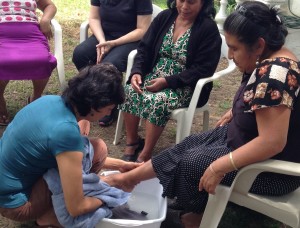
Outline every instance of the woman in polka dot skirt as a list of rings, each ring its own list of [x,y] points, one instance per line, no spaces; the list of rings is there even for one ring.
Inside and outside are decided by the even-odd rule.
[[[32,80],[33,86],[33,94],[27,98],[27,104],[40,97],[46,85],[53,70],[57,64],[56,60],[50,51],[47,39],[51,39],[52,35],[50,22],[56,12],[56,8],[51,0],[0,0],[0,87],[0,125],[5,126],[9,123],[9,119],[4,96],[4,92],[7,85],[10,80]],[[37,8],[41,10],[43,14],[39,22],[36,13]]]
[[[208,193],[214,194],[216,186],[220,183],[224,185],[231,185],[239,169],[250,164],[272,158],[300,163],[299,149],[300,145],[300,100],[298,96],[300,77],[300,62],[294,54],[283,46],[287,31],[275,9],[256,1],[245,1],[225,20],[224,27],[226,42],[229,48],[229,58],[234,60],[238,68],[243,74],[241,85],[234,98],[232,108],[217,123],[216,128],[204,133],[189,136],[179,144],[162,152],[140,167],[127,173],[114,175],[103,178],[108,184],[130,191],[140,181],[157,176],[163,186],[163,195],[172,198],[176,197],[176,203],[184,209],[181,220],[185,227],[199,227],[208,198]],[[277,196],[292,192],[300,186],[300,178],[292,176],[263,172],[257,178],[249,191],[257,194]]]

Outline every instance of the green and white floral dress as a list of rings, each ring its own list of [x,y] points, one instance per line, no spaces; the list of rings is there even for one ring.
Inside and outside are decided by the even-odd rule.
[[[164,37],[161,48],[159,52],[159,59],[152,72],[145,76],[145,80],[141,88],[143,92],[141,95],[135,92],[130,84],[125,86],[126,101],[120,106],[120,110],[147,120],[151,123],[160,126],[165,126],[170,117],[171,111],[177,108],[188,106],[192,96],[192,92],[191,88],[187,86],[185,87],[174,89],[167,88],[159,92],[153,93],[146,90],[145,86],[150,85],[150,81],[156,78],[160,78],[179,73],[185,70],[188,43],[191,29],[188,29],[174,44],[173,39],[174,22]]]

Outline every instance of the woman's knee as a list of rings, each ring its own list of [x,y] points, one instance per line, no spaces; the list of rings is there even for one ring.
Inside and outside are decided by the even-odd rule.
[[[109,53],[103,60],[102,62],[105,62],[113,64],[120,72],[124,72],[126,71],[127,59],[128,58],[122,59],[124,58],[120,58],[120,56],[109,56]]]
[[[23,205],[19,207],[15,208],[0,208],[0,213],[2,216],[12,220],[22,222],[27,221],[34,220],[44,214],[44,213],[52,208],[51,193],[46,182],[43,178],[44,177],[40,177],[38,180],[33,186],[31,191],[29,200]]]
[[[92,138],[94,139],[90,139],[90,141],[92,144],[94,149],[94,153],[93,164],[91,169],[90,172],[97,173],[103,168],[105,161],[108,155],[108,151],[107,146],[103,140],[99,138]]]
[[[90,37],[85,41],[76,46],[73,52],[72,60],[78,70],[88,65],[91,65],[96,63],[97,52],[96,51],[96,46],[98,43],[95,37]]]
[[[84,60],[84,54],[85,56],[84,52],[85,52],[84,48],[80,45],[76,46],[73,52],[72,60],[78,70],[82,68],[86,65],[87,65],[87,60]]]

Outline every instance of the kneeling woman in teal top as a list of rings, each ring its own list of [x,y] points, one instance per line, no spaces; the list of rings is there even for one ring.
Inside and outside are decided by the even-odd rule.
[[[28,105],[18,112],[13,120],[8,126],[0,140],[0,212],[2,216],[18,221],[36,220],[39,225],[50,225],[60,226],[54,213],[51,201],[51,194],[46,183],[42,177],[47,170],[53,168],[58,168],[62,184],[66,207],[70,215],[74,217],[93,211],[102,206],[103,202],[96,198],[83,196],[82,161],[85,152],[84,148],[85,144],[78,126],[78,120],[98,121],[102,117],[109,114],[116,105],[122,103],[124,99],[124,93],[121,74],[112,64],[99,64],[85,69],[69,81],[68,86],[61,96],[44,96]],[[117,159],[107,158],[107,149],[105,143],[100,139],[94,138],[89,140],[94,148],[93,165],[90,172],[99,172],[101,168],[117,168],[121,171],[128,170],[135,168],[137,164],[122,161]]]

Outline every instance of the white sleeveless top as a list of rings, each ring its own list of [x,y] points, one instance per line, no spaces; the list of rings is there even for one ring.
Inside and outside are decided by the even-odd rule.
[[[36,14],[37,4],[38,0],[0,0],[0,23],[9,22],[34,22],[38,23],[38,19]]]

